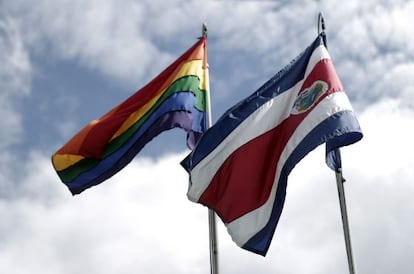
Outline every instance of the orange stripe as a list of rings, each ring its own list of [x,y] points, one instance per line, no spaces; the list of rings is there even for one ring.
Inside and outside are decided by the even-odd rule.
[[[120,135],[145,114],[159,98],[163,93],[174,81],[183,76],[188,75],[196,75],[201,79],[200,84],[200,89],[204,90],[208,84],[202,75],[206,75],[203,71],[199,64],[194,65],[195,62],[202,61],[202,67],[205,68],[205,62],[204,58],[206,57],[205,47],[205,43],[200,43],[200,45],[195,49],[191,53],[186,60],[185,60],[176,68],[174,72],[169,75],[167,79],[162,85],[160,89],[151,100],[135,112],[131,114],[113,136],[111,140]],[[79,155],[79,150],[83,143],[85,138],[93,127],[98,123],[106,119],[116,112],[120,106],[120,104],[99,118],[90,122],[74,136],[52,156],[52,161],[57,171],[62,170],[74,164],[85,157]]]

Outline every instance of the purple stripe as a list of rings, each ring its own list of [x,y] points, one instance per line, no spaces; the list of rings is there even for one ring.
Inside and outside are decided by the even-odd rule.
[[[189,92],[175,93],[160,106],[136,132],[117,150],[110,155],[98,162],[96,166],[82,173],[72,181],[65,183],[73,194],[78,194],[90,187],[98,184],[109,178],[128,164],[143,147],[151,140],[163,131],[176,127],[181,127],[189,133],[188,136],[189,146],[193,145],[201,134],[194,133],[193,128],[205,127],[205,112],[201,112],[194,108],[194,95]]]

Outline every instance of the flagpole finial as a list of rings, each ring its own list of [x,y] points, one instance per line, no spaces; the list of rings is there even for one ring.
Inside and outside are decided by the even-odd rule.
[[[207,38],[207,34],[208,30],[207,32],[207,27],[206,23],[203,23],[202,26],[202,37]]]
[[[318,17],[318,35],[322,33],[325,33],[325,21],[323,15],[323,13],[321,12],[319,12]]]

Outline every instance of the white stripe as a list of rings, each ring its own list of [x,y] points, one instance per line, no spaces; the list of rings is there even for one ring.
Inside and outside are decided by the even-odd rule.
[[[320,45],[315,49],[310,58],[309,61],[307,68],[305,72],[305,80],[308,75],[309,75],[313,68],[319,61],[323,59],[327,59],[329,60],[331,59],[329,53],[326,48],[322,45]]]
[[[326,97],[313,109],[297,128],[289,140],[280,157],[277,168],[274,181],[270,195],[268,199],[264,205],[250,212],[230,223],[226,225],[229,233],[234,241],[240,246],[242,246],[268,223],[275,199],[280,173],[286,161],[293,151],[308,133],[324,120],[335,113],[346,110],[353,110],[345,92],[336,92]]]
[[[190,175],[192,183],[189,188],[187,195],[190,201],[197,202],[222,164],[233,152],[241,146],[260,135],[274,128],[289,116],[295,99],[304,81],[317,63],[322,59],[330,59],[329,54],[324,46],[320,46],[314,50],[311,56],[303,79],[295,84],[293,87],[270,100],[259,108],[247,118],[234,130],[212,151],[201,161],[193,168]]]
[[[237,149],[246,143],[260,135],[272,129],[289,116],[291,108],[295,99],[299,88],[301,88],[302,80],[290,90],[270,100],[249,116],[234,130],[206,157],[195,167],[192,169],[191,174],[192,183],[188,192],[189,199],[196,202],[208,186],[214,175],[226,159]]]

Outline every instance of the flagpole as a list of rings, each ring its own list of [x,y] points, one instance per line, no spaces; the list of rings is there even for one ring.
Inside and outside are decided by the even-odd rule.
[[[209,209],[208,212],[209,235],[209,239],[210,261],[210,274],[218,274],[218,256],[217,241],[216,222],[216,218],[215,214],[213,210]],[[207,126],[209,129],[212,125],[211,106],[210,96],[210,92],[209,87],[206,91],[206,98]],[[202,28],[202,37],[207,38],[207,27],[205,23],[203,23]]]
[[[353,256],[351,242],[349,226],[347,211],[346,205],[344,188],[343,183],[346,181],[343,177],[342,170],[341,168],[337,168],[339,169],[335,172],[339,199],[341,212],[342,222],[346,247],[348,263],[349,273],[352,274],[356,274],[355,269]]]
[[[351,274],[356,274],[355,268],[352,249],[351,242],[349,226],[347,210],[345,198],[344,186],[343,185],[345,181],[342,171],[342,167],[338,167],[335,172],[337,187],[340,206],[342,222],[343,229],[346,249],[349,272]],[[318,19],[318,35],[325,32],[325,21],[322,12],[319,12]],[[338,147],[337,149],[337,154],[340,159],[340,152]]]

